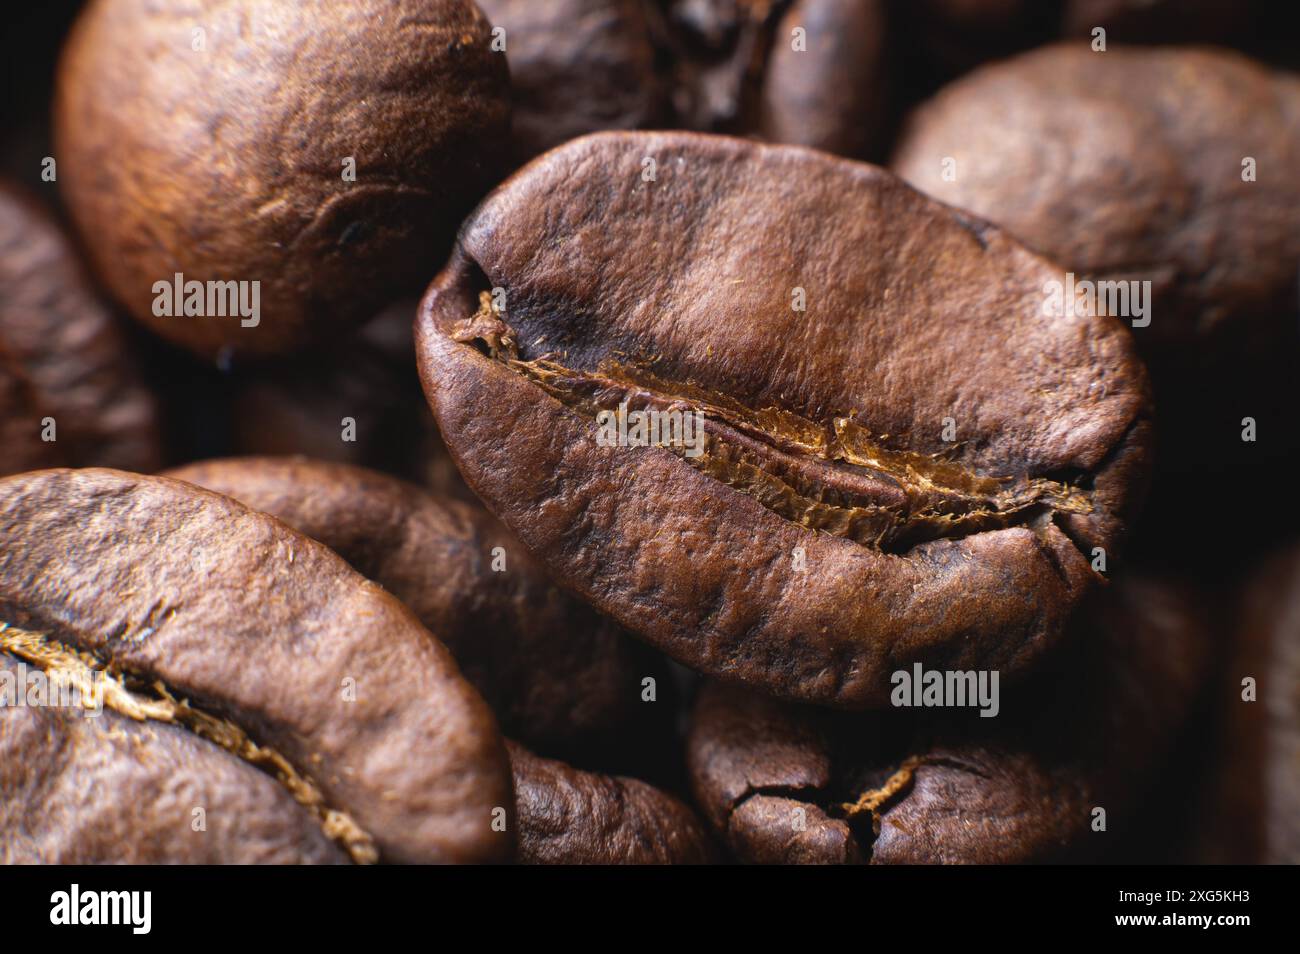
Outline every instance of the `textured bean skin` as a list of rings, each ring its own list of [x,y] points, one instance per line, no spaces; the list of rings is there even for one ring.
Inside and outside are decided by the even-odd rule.
[[[161,462],[157,403],[142,381],[112,315],[90,284],[71,244],[51,215],[26,194],[0,181],[0,353],[0,364],[12,364],[11,374],[24,379],[31,395],[24,411],[10,395],[13,386],[0,382],[0,400],[6,428],[23,432],[17,443],[38,442],[44,416],[55,419],[57,439],[36,458],[41,462],[153,471]],[[39,465],[7,452],[0,473],[16,473]]]
[[[61,61],[55,106],[55,140],[60,186],[101,280],[133,315],[159,334],[202,355],[283,353],[345,325],[357,324],[428,276],[426,262],[445,251],[459,218],[490,183],[508,125],[508,76],[504,57],[491,51],[488,22],[469,0],[425,0],[283,3],[278,0],[99,0],[89,5],[72,32]],[[154,314],[155,282],[170,281],[177,272],[190,281],[261,281],[261,323],[248,328],[232,317],[161,317]],[[344,157],[355,158],[355,182],[344,179]]]
[[[1050,46],[983,69],[948,87],[914,114],[893,159],[894,171],[928,194],[998,223],[1038,250],[1084,276],[1150,280],[1157,297],[1151,326],[1135,336],[1151,355],[1227,331],[1237,338],[1267,333],[1297,313],[1296,271],[1300,266],[1300,236],[1293,225],[1300,215],[1300,183],[1282,171],[1300,166],[1300,137],[1277,134],[1300,126],[1300,78],[1270,70],[1236,54],[1212,50],[1119,48],[1097,55],[1085,43]],[[1248,156],[1257,160],[1257,181],[1242,181],[1242,159]],[[944,179],[942,158],[956,159],[956,175]]]
[[[506,732],[550,751],[570,751],[617,734],[637,717],[642,677],[662,677],[661,668],[637,643],[590,609],[558,590],[528,553],[498,522],[479,508],[367,469],[296,458],[236,458],[193,464],[170,471],[168,475],[233,497],[251,508],[269,513],[342,555],[360,574],[381,584],[405,604],[450,649],[464,672],[497,713]],[[506,561],[503,573],[491,569],[497,547]]]
[[[562,762],[539,757],[516,743],[509,744],[520,830],[519,859],[524,864],[702,864],[716,860],[716,852],[707,831],[691,809],[671,795],[639,780],[578,770]]]
[[[891,166],[926,193],[996,222],[1076,274],[1076,281],[1145,282],[1146,309],[1133,338],[1151,370],[1159,430],[1157,463],[1170,478],[1153,502],[1168,506],[1172,528],[1194,502],[1195,488],[1207,472],[1262,481],[1300,447],[1300,436],[1290,422],[1289,360],[1300,345],[1300,290],[1295,277],[1300,268],[1300,182],[1287,171],[1300,165],[1300,76],[1274,71],[1234,53],[1209,49],[1118,47],[1096,54],[1085,44],[1061,44],[988,66],[946,87],[910,117]],[[1259,445],[1243,445],[1241,430],[1248,415],[1265,435]],[[955,175],[944,179],[943,160],[955,160]]]
[[[740,858],[754,863],[991,864],[1095,859],[1140,835],[1140,796],[1160,773],[1161,761],[1188,714],[1208,672],[1212,635],[1192,590],[1160,579],[1130,579],[1099,595],[1072,646],[1038,682],[1003,693],[999,715],[982,720],[975,711],[903,710],[853,717],[787,705],[718,684],[705,687],[697,703],[687,748],[692,786],[698,803],[725,842]],[[908,785],[882,807],[878,837],[866,817],[850,821],[841,807],[864,790],[877,789],[908,756],[920,760]],[[1106,809],[1106,833],[1092,831],[1095,807]],[[792,825],[795,809],[802,811],[802,828]]]
[[[1145,379],[1127,334],[1113,319],[1056,320],[1041,318],[1042,286],[1060,271],[997,230],[930,202],[882,170],[799,149],[687,134],[609,133],[579,139],[535,161],[494,192],[464,226],[453,260],[429,289],[416,324],[421,379],[449,450],[471,487],[565,585],[675,658],[701,671],[793,698],[843,706],[879,705],[887,698],[887,672],[915,660],[1019,670],[1054,640],[1095,577],[1084,554],[1117,546],[1144,487],[1150,429]],[[688,463],[667,447],[599,447],[594,415],[567,405],[521,371],[542,358],[589,378],[616,362],[752,415],[773,407],[825,433],[834,418],[862,428],[891,451],[949,462],[963,473],[1033,483],[1050,475],[1083,474],[1090,496],[1072,512],[886,549],[811,528]],[[870,470],[812,455],[790,466],[814,469],[818,480],[857,480]],[[471,320],[489,288],[504,290],[505,312]],[[902,470],[880,480],[905,495],[912,478]],[[956,445],[941,439],[945,417],[962,423]],[[807,312],[791,308],[795,287],[807,291]],[[656,159],[656,179],[644,180],[645,157]]]
[[[146,680],[161,680],[177,696],[235,724],[315,779],[328,804],[348,813],[372,837],[383,860],[436,862],[500,860],[511,856],[511,835],[490,831],[492,809],[512,805],[506,753],[489,709],[460,675],[450,655],[398,601],[358,575],[333,553],[275,520],[224,497],[175,480],[90,469],[41,471],[0,480],[0,618],[13,626],[45,634]]]
[[[0,707],[0,824],[0,863],[131,864],[176,863],[346,863],[347,855],[324,835],[318,822],[271,777],[185,730],[162,723],[142,724],[107,709],[92,719],[66,709]],[[0,653],[0,670],[17,676],[19,664]],[[202,830],[194,830],[197,817],[202,819]]]

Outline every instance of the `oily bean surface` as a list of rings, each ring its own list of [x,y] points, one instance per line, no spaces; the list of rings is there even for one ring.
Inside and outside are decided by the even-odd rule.
[[[327,806],[346,813],[370,836],[384,861],[495,861],[511,856],[510,835],[491,831],[492,810],[512,805],[506,754],[493,717],[446,651],[397,600],[357,574],[332,552],[267,515],[180,481],[98,469],[41,471],[0,480],[0,620],[94,658],[146,686],[161,682],[169,694],[236,726],[257,744],[273,749],[318,786]]]
[[[274,778],[187,731],[168,724],[140,723],[106,708],[94,718],[67,709],[0,706],[0,785],[6,794],[0,801],[0,863],[106,864],[111,863],[273,864],[346,863],[347,855],[323,833],[317,820],[296,803]],[[21,663],[0,652],[0,671],[17,681]]]
[[[1145,378],[1128,334],[1113,318],[1045,318],[1041,289],[1061,272],[997,229],[928,200],[883,170],[799,149],[688,134],[606,133],[580,139],[538,159],[498,188],[466,223],[451,262],[430,288],[416,324],[421,377],[446,444],[470,486],[568,588],[688,666],[793,698],[847,706],[880,705],[892,670],[917,659],[953,667],[1022,668],[1058,638],[1070,613],[1097,579],[1089,561],[1118,547],[1145,484],[1150,424]],[[601,446],[596,421],[625,403],[637,409],[699,411],[707,439],[698,458],[684,446]]]

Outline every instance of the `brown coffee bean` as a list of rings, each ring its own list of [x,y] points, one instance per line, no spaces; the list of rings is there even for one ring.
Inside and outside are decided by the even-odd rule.
[[[883,0],[800,0],[788,7],[776,30],[763,79],[759,132],[768,141],[809,146],[848,156],[867,156],[873,151],[884,123],[886,19]]]
[[[1097,577],[1090,562],[1115,549],[1143,484],[1149,427],[1144,376],[1126,332],[1113,318],[1045,318],[1041,289],[1059,270],[996,229],[926,199],[884,171],[802,150],[687,134],[607,133],[580,139],[539,159],[492,194],[465,225],[454,258],[426,295],[416,329],[422,381],[448,447],[470,486],[568,588],[688,666],[786,696],[844,706],[882,705],[892,670],[919,660],[952,667],[1019,670],[1058,637],[1069,614]],[[635,413],[654,412],[670,431],[639,447]]]
[[[1292,545],[1252,568],[1232,620],[1235,631],[1233,659],[1225,667],[1217,688],[1226,717],[1219,776],[1203,830],[1209,845],[1206,860],[1220,864],[1300,864],[1300,547]]]
[[[157,403],[140,378],[112,314],[90,286],[69,241],[49,213],[28,196],[0,182],[0,349],[30,390],[31,403],[24,413],[11,403],[4,404],[5,428],[14,432],[17,443],[49,443],[40,456],[44,462],[152,471],[161,464]],[[15,473],[29,468],[7,439],[6,459],[0,462],[0,473]],[[46,416],[54,421],[53,441],[41,441]]]
[[[317,816],[295,801],[289,790],[272,776],[184,728],[170,723],[133,719],[106,707],[93,717],[70,708],[0,706],[0,783],[6,796],[0,800],[0,864],[308,863],[346,863],[349,855],[325,834]],[[18,684],[32,667],[0,651],[0,683]]]
[[[981,718],[977,712],[931,709],[847,715],[779,703],[736,688],[706,686],[697,702],[688,748],[693,790],[704,812],[737,857],[757,863],[1007,863],[1103,857],[1132,843],[1141,830],[1140,797],[1154,778],[1208,671],[1210,635],[1192,589],[1153,579],[1127,579],[1099,596],[1075,643],[1039,681],[1001,694],[995,717]]]
[[[652,13],[646,0],[484,0],[480,5],[495,28],[502,28],[513,90],[513,140],[519,162],[585,133],[609,129],[631,129],[662,124],[667,114],[667,86],[657,71],[650,24]]]
[[[447,248],[458,220],[493,179],[508,133],[508,78],[505,58],[490,49],[489,23],[469,0],[367,0],[345,4],[327,2],[99,0],[90,4],[73,30],[61,62],[55,107],[55,135],[60,184],[101,280],[134,315],[160,335],[197,352],[285,353],[342,325],[359,323],[427,277],[427,262]],[[205,283],[202,315],[181,310],[190,299],[173,294],[176,281]],[[243,283],[218,289],[223,300],[208,303],[206,282]],[[232,306],[231,288],[244,296]]]
[[[1150,366],[1160,429],[1158,460],[1168,481],[1152,498],[1171,512],[1157,533],[1169,537],[1195,502],[1187,475],[1215,472],[1261,480],[1300,446],[1300,433],[1290,422],[1287,360],[1299,346],[1300,184],[1290,170],[1300,167],[1300,137],[1280,132],[1300,128],[1300,77],[1273,72],[1234,54],[1206,50],[1113,48],[1098,54],[1085,45],[1058,45],[988,67],[950,86],[915,114],[897,152],[893,167],[914,185],[943,200],[993,220],[1062,264],[1077,282],[1112,282],[1102,303],[1124,317]],[[944,178],[944,162],[955,162],[954,175]]]
[[[433,494],[411,484],[371,470],[298,458],[238,458],[193,464],[170,471],[168,475],[235,498],[247,506],[272,515],[337,552],[364,576],[377,582],[403,602],[452,652],[465,674],[489,702],[507,732],[549,752],[574,752],[594,745],[611,746],[643,718],[642,709],[663,709],[665,723],[670,705],[641,702],[643,678],[667,683],[662,664],[613,624],[559,590],[517,540],[481,508]]]
[[[539,757],[517,744],[509,744],[516,793],[519,829],[519,860],[526,864],[703,864],[716,860],[716,852],[708,832],[690,808],[668,793],[635,779],[578,770],[562,762]]]
[[[850,155],[866,155],[877,146],[885,119],[884,0],[779,0],[762,3],[736,3],[726,0],[658,3],[653,0],[487,0],[482,5],[495,27],[504,28],[515,101],[514,138],[520,162],[588,132],[673,127],[761,136],[772,141],[813,146]]]
[[[38,804],[5,799],[0,855],[38,853],[46,860],[102,858],[111,833],[87,833],[91,812],[78,825],[36,830],[15,818],[59,820],[52,808],[82,785],[103,781],[96,795],[152,840],[139,850],[142,858],[241,860],[261,852],[280,858],[300,850],[305,861],[327,855],[297,820],[275,827],[289,809],[232,762],[249,762],[269,773],[354,859],[423,862],[500,860],[511,856],[511,787],[504,747],[491,714],[445,650],[396,599],[356,574],[335,554],[270,517],[180,481],[94,469],[43,471],[0,480],[0,649],[12,660],[86,680],[106,678],[105,707],[146,726],[165,725],[154,752],[151,732],[136,732],[143,748],[110,737],[114,723],[51,737],[62,718],[7,708],[2,763],[39,763],[9,770]],[[213,812],[249,805],[264,817],[243,842],[219,849],[195,847],[190,797],[137,801],[169,763],[195,778],[194,793],[214,792]],[[59,790],[49,815],[41,815],[42,786]],[[507,832],[492,829],[496,812]]]

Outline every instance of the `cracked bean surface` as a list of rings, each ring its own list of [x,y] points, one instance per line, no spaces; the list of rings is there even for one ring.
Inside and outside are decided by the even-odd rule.
[[[1146,380],[1127,331],[1111,318],[1054,318],[1043,315],[1043,287],[1059,270],[997,229],[925,198],[885,171],[801,149],[689,134],[607,133],[581,138],[536,160],[497,189],[466,223],[451,261],[426,294],[416,326],[422,382],[449,450],[471,487],[567,587],[680,661],[711,675],[792,698],[855,708],[884,703],[889,671],[912,662],[1020,671],[1059,637],[1070,614],[1094,583],[1094,548],[1115,551],[1144,489],[1150,425]],[[677,446],[601,446],[596,414],[620,409],[701,414],[706,440],[698,457]]]

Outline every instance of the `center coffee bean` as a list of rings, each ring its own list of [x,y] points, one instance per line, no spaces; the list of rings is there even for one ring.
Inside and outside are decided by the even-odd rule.
[[[449,450],[472,488],[562,582],[607,614],[693,668],[792,698],[844,706],[880,705],[888,697],[890,672],[914,663],[1018,672],[1051,644],[1120,542],[1145,480],[1149,423],[1145,378],[1126,330],[1112,317],[1045,317],[1041,290],[1061,271],[995,228],[928,200],[885,171],[799,149],[687,134],[609,133],[577,140],[536,160],[492,194],[463,227],[452,261],[427,294],[416,325],[421,377]]]

